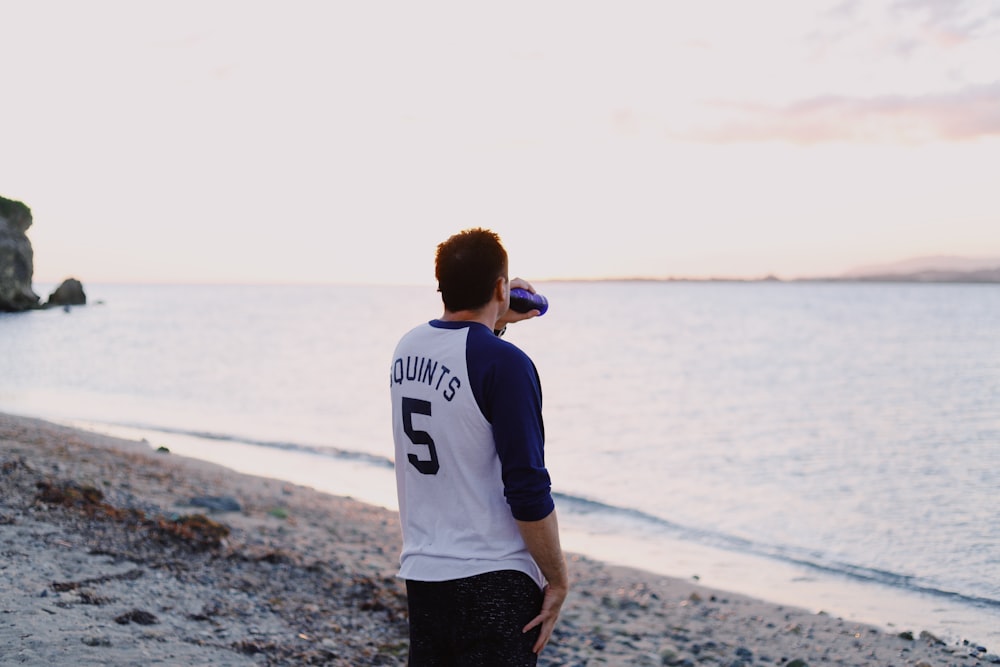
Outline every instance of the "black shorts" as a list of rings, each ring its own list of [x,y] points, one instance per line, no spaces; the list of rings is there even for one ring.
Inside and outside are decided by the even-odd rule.
[[[410,641],[409,666],[414,667],[437,666],[464,667],[531,667],[537,664],[537,656],[531,650],[540,633],[540,626],[526,633],[521,630],[540,612],[543,595],[535,581],[526,574],[516,571],[498,571],[461,579],[439,582],[406,581],[409,611]]]

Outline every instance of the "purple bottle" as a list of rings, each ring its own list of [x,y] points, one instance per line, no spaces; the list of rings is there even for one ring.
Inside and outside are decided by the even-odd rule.
[[[540,310],[540,315],[544,315],[548,308],[548,300],[542,294],[534,294],[526,290],[519,288],[512,288],[510,291],[510,309],[520,313],[525,313],[535,309]]]

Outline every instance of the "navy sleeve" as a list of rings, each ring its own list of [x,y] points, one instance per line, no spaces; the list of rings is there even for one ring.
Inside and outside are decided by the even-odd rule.
[[[482,331],[470,332],[469,359],[470,376],[474,367],[481,376],[470,378],[483,414],[492,425],[496,448],[501,464],[505,496],[515,519],[523,521],[542,520],[554,510],[554,502],[551,495],[551,482],[544,460],[544,425],[542,417],[542,394],[538,373],[531,359],[514,345],[498,339],[483,326]]]

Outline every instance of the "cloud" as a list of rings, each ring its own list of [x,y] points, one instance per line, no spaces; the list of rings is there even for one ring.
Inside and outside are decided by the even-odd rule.
[[[812,57],[818,61],[852,52],[865,59],[890,58],[911,61],[922,55],[927,57],[952,58],[964,50],[974,51],[990,44],[1000,35],[1000,7],[990,0],[842,0],[818,15],[820,19],[805,39]]]
[[[835,142],[890,143],[918,143],[928,141],[961,141],[1000,135],[1000,80],[988,85],[970,86],[955,92],[913,96],[891,95],[860,98],[845,96],[824,96],[807,99],[783,106],[722,102],[708,105],[719,120],[690,130],[669,132],[672,138],[715,143],[782,141],[800,144]]]
[[[960,43],[983,37],[994,28],[996,21],[1000,20],[1000,10],[994,4],[973,0],[896,0],[889,7],[890,17],[896,20],[914,18],[931,34],[937,33],[944,38],[941,43]]]

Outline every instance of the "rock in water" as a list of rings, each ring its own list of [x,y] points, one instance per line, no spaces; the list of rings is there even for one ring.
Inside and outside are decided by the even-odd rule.
[[[39,297],[32,291],[33,263],[33,253],[31,245],[26,235],[26,230],[33,224],[30,208],[21,202],[0,197],[0,312],[14,312],[32,309],[38,307]]]
[[[46,307],[59,306],[86,305],[86,296],[80,281],[74,278],[68,278],[49,296]]]

